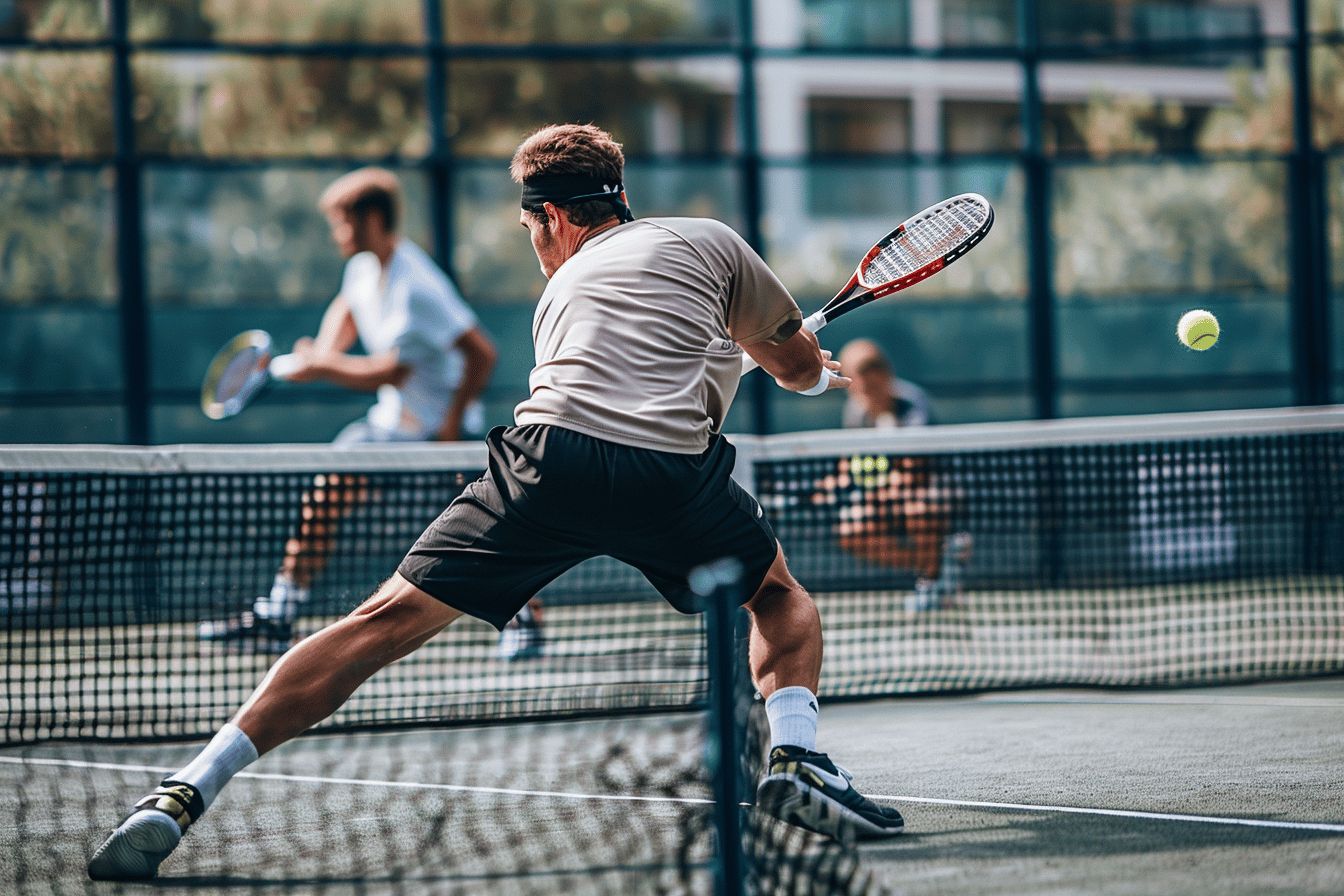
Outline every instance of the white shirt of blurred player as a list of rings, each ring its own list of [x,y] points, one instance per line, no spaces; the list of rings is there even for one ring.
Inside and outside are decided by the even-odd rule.
[[[400,386],[386,384],[377,388],[377,402],[367,415],[369,425],[383,432],[413,439],[430,438],[437,431],[463,378],[465,362],[462,352],[453,346],[460,337],[478,324],[475,316],[449,278],[420,247],[404,237],[399,239],[385,273],[373,252],[362,252],[350,258],[346,264],[340,293],[349,306],[362,346],[371,356],[397,349],[399,361],[410,366],[410,373]],[[463,431],[482,432],[485,416],[480,401],[473,401],[464,415]]]

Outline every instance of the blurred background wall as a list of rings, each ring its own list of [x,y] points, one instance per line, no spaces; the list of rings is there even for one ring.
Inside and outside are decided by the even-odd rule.
[[[1344,398],[1344,0],[381,0],[0,0],[0,442],[326,441],[371,400],[332,388],[280,386],[235,420],[215,424],[199,413],[199,381],[214,350],[239,329],[265,327],[284,345],[315,330],[342,270],[314,201],[330,178],[371,161],[399,171],[410,197],[406,230],[452,273],[502,352],[486,401],[492,424],[506,422],[527,384],[532,306],[544,285],[518,215],[506,162],[522,136],[551,121],[593,121],[613,131],[628,152],[627,188],[637,215],[703,214],[725,219],[756,244],[807,310],[829,298],[871,242],[901,219],[946,194],[975,190],[997,205],[996,229],[974,255],[902,301],[879,304],[828,329],[827,345],[869,334],[890,350],[900,375],[926,387],[941,422],[1309,404]],[[763,432],[838,426],[840,398],[804,399],[780,393],[759,375],[745,383],[728,429]],[[1223,321],[1224,342],[1207,354],[1181,350],[1171,333],[1180,311],[1209,306]]]

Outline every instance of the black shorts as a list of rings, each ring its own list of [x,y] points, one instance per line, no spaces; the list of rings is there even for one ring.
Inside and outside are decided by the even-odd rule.
[[[705,453],[686,455],[625,446],[554,426],[534,425],[492,429],[486,438],[489,455],[487,472],[465,490],[416,541],[397,570],[405,579],[450,606],[502,628],[537,591],[574,565],[593,556],[608,555],[637,568],[676,610],[689,614],[698,609],[686,575],[699,565],[726,557],[736,557],[744,566],[744,600],[754,593],[776,557],[777,540],[758,503],[731,479],[736,449],[722,436],[713,436]]]

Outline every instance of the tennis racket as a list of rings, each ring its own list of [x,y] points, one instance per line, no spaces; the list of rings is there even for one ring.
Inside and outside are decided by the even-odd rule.
[[[298,359],[292,354],[272,356],[273,340],[268,332],[261,330],[248,330],[237,335],[223,346],[215,355],[207,371],[202,385],[201,406],[205,415],[211,419],[220,420],[234,416],[243,410],[272,379],[285,379],[299,367]]]
[[[841,316],[876,300],[908,288],[930,277],[960,258],[981,241],[991,228],[994,218],[993,208],[984,197],[974,193],[966,193],[949,198],[916,214],[877,242],[860,262],[847,284],[820,310],[804,320],[803,327],[813,334]],[[746,374],[759,365],[744,353],[742,374]]]

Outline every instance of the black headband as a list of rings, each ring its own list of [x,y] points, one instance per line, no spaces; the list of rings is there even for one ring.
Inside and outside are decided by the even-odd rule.
[[[524,209],[539,210],[545,201],[561,207],[585,201],[600,200],[610,202],[622,223],[634,220],[631,210],[622,198],[623,184],[619,181],[611,182],[580,174],[542,174],[525,179],[522,186],[521,204]]]

